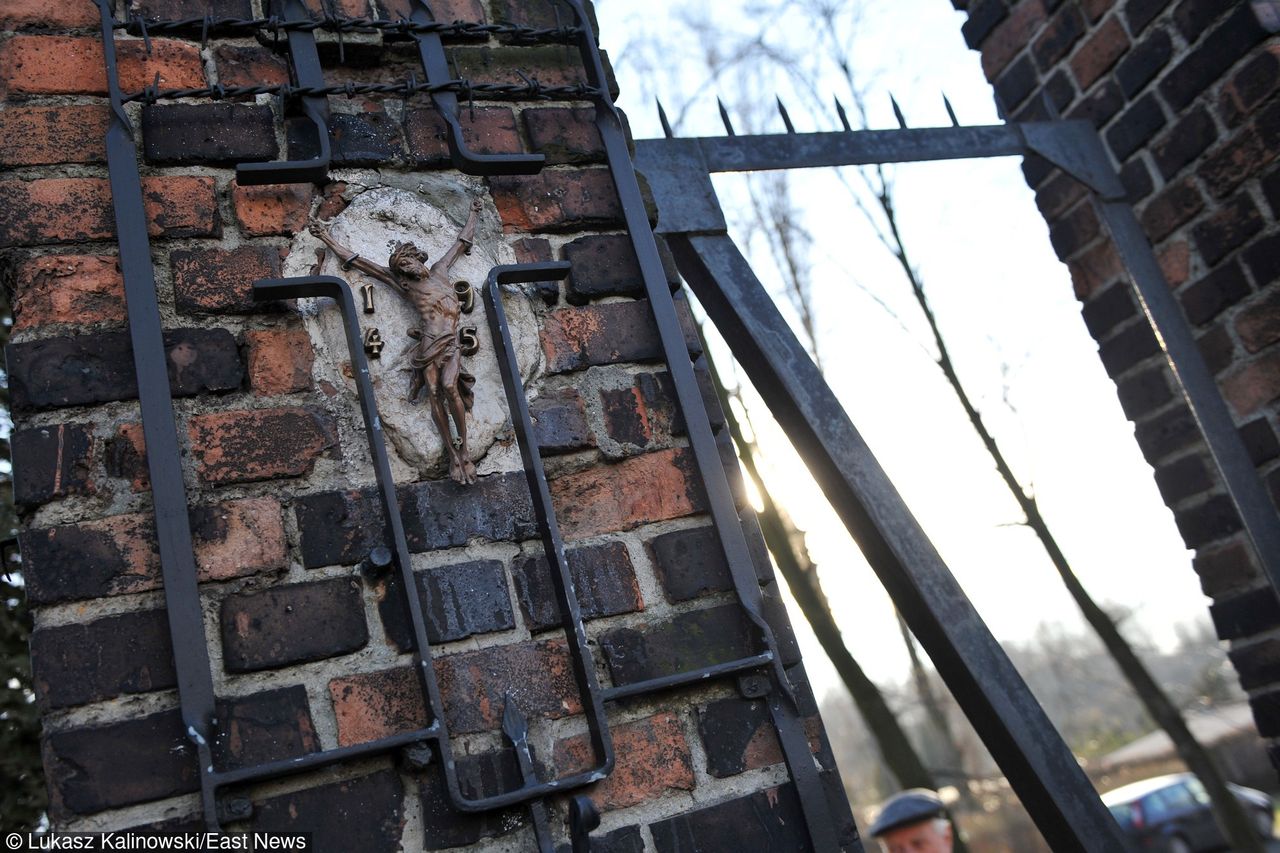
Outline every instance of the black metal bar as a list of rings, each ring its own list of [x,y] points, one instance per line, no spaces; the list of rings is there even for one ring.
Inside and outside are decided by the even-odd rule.
[[[321,18],[300,20],[278,18],[194,17],[175,19],[144,18],[133,14],[125,22],[113,22],[114,28],[122,28],[133,34],[168,32],[188,33],[196,31],[236,32],[241,35],[253,35],[259,33],[279,34],[300,30],[306,31],[353,32],[376,30],[388,35],[407,36],[423,32],[458,38],[487,38],[494,36],[517,40],[522,43],[571,43],[578,38],[579,32],[573,27],[551,28],[538,28],[508,23],[483,24],[463,21],[422,23],[410,21],[363,17],[341,17],[325,16]]]
[[[771,651],[755,656],[708,666],[692,671],[684,672],[604,689],[602,695],[605,701],[612,701],[687,685],[770,665],[775,659]]]
[[[331,156],[331,150],[328,127],[329,110],[327,99],[320,95],[307,95],[301,98],[302,111],[311,122],[317,137],[318,152],[316,157],[308,160],[237,164],[236,182],[243,186],[251,186],[278,183],[324,183],[327,179]],[[294,82],[301,87],[324,87],[324,78],[312,29],[292,28],[287,31]],[[311,17],[301,0],[283,0],[283,20],[293,22],[310,21]]]
[[[210,783],[219,788],[229,785],[271,779],[317,769],[347,760],[375,754],[425,741],[437,741],[443,733],[443,727],[437,722],[428,727],[358,744],[323,751],[227,771],[220,771],[210,774]]]
[[[101,18],[105,69],[112,114],[106,140],[109,179],[130,330],[165,598],[178,682],[181,711],[188,738],[193,742],[202,773],[212,765],[210,744],[216,723],[212,675],[205,638],[180,452],[150,250],[148,228],[132,127],[123,109],[118,81],[111,0],[97,0]],[[206,823],[216,829],[216,810],[211,789],[201,789]]]
[[[528,722],[509,692],[505,698],[505,704],[502,722],[502,730],[512,745],[522,780],[525,785],[536,784],[537,778],[528,741]],[[534,800],[529,803],[535,838],[539,847],[539,853],[554,853],[554,840],[551,834],[545,800]]]
[[[669,237],[670,244],[681,271],[783,429],[787,432],[830,502],[858,542],[859,546],[1046,839],[1058,850],[1126,850],[1116,824],[1074,758],[897,493],[826,382],[729,236]]]
[[[455,168],[469,175],[526,175],[539,173],[545,164],[545,157],[540,154],[511,153],[507,154],[483,154],[472,151],[467,144],[458,117],[458,98],[452,91],[440,90],[432,93],[431,97],[447,128],[446,139]],[[452,79],[440,35],[434,32],[420,31],[413,34],[418,47],[421,64],[429,84],[440,84]],[[413,0],[411,14],[413,22],[422,25],[434,22],[434,16],[425,0]]]

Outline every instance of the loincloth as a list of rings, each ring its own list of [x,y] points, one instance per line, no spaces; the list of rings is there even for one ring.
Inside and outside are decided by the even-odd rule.
[[[456,333],[452,333],[431,337],[418,328],[417,333],[418,341],[408,352],[412,371],[420,371],[430,365],[436,365],[442,380],[445,368],[452,360],[458,359],[460,364],[461,355]],[[457,387],[467,412],[471,410],[474,402],[474,387],[476,380],[473,375],[459,367]]]

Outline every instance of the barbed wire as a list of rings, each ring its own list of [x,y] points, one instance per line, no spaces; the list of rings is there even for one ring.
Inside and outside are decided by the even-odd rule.
[[[266,31],[277,35],[294,31],[309,31],[322,30],[336,33],[366,31],[376,31],[407,36],[417,33],[428,33],[465,38],[507,37],[526,43],[574,43],[583,32],[579,27],[536,28],[509,23],[484,24],[464,21],[419,23],[410,21],[360,17],[352,18],[327,15],[317,19],[288,21],[275,16],[260,18],[244,18],[204,16],[169,20],[149,20],[139,15],[133,15],[128,20],[115,22],[114,27],[148,39],[151,33],[200,31],[202,43],[207,41],[210,33],[216,31]]]
[[[408,96],[423,93],[454,92],[464,100],[549,100],[556,99],[589,100],[601,95],[601,90],[582,83],[556,86],[545,86],[521,73],[524,83],[471,83],[465,80],[453,80],[437,84],[419,82],[413,77],[397,83],[348,83],[314,87],[285,84],[242,86],[222,86],[176,89],[160,89],[157,83],[122,97],[122,102],[138,102],[152,105],[158,101],[191,98],[222,100],[270,95],[284,99],[314,96],[348,96],[375,94]]]

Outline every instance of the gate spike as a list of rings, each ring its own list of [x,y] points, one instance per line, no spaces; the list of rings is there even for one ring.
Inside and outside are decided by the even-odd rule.
[[[833,97],[837,113],[845,131],[853,131],[852,127],[845,109],[837,97]]]
[[[960,123],[952,105],[944,91],[942,96],[947,113],[952,123],[953,127],[960,127]]]
[[[899,125],[901,129],[908,129],[908,125],[904,115],[898,103],[892,94],[892,93],[889,94],[890,99],[893,110]]]
[[[717,95],[717,102],[719,113],[728,136],[736,136],[735,131],[732,125],[728,111],[721,99]]]
[[[792,134],[796,133],[795,128],[784,105],[779,96],[775,96],[778,110],[786,128],[788,134]]]
[[[655,101],[660,121],[665,137],[671,139],[674,135],[668,119],[660,100],[655,97]]]

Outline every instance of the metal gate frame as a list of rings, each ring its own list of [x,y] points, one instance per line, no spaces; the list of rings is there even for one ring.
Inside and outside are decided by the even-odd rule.
[[[1273,590],[1280,590],[1280,524],[1219,390],[1167,283],[1096,129],[1086,121],[1057,120],[970,127],[952,127],[853,131],[840,109],[844,131],[797,134],[783,111],[788,134],[736,136],[724,114],[727,136],[675,139],[659,107],[666,138],[637,141],[636,166],[649,180],[660,214],[656,232],[664,236],[681,272],[768,407],[787,434],[1047,841],[1057,850],[1123,849],[1125,844],[1080,767],[907,508],[817,368],[731,238],[710,177],[714,173],[949,160],[1037,154],[1083,184],[1116,245],[1132,287],[1216,463]]]

